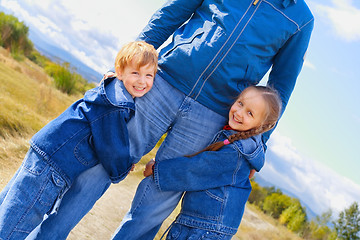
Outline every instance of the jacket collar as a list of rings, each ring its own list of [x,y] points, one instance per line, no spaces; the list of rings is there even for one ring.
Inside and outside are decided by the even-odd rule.
[[[284,8],[288,7],[291,2],[294,2],[296,5],[297,1],[298,0],[283,0],[283,3],[282,4]]]

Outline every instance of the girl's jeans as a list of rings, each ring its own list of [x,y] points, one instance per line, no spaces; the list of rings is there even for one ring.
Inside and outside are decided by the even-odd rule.
[[[192,240],[205,239],[209,240],[213,239],[220,240],[230,240],[234,236],[232,235],[227,235],[207,230],[189,227],[178,223],[173,223],[166,238],[166,240]]]
[[[12,239],[17,240],[24,239],[36,226],[42,222],[44,215],[49,214],[54,211],[63,194],[67,190],[67,185],[65,181],[56,170],[46,163],[40,155],[30,148],[21,166],[7,185],[0,194],[0,239],[5,240]]]
[[[177,157],[197,152],[205,147],[226,122],[226,118],[214,112],[177,90],[157,75],[152,89],[145,96],[135,99],[136,105],[135,116],[128,122],[131,155],[138,160],[154,147],[163,134],[168,133],[157,153],[156,159],[165,159]],[[150,177],[144,179],[139,185],[131,207],[115,234],[114,239],[137,239],[153,239],[166,217],[173,211],[181,197],[182,192],[160,192]],[[82,174],[74,183],[78,189],[77,191],[69,190],[63,199],[58,213],[45,221],[41,227],[41,231],[36,239],[47,239],[48,235],[55,239],[65,239],[70,231],[87,212],[108,187],[109,181],[102,167],[98,165]],[[79,200],[83,204],[76,204]],[[84,201],[90,203],[85,205]]]

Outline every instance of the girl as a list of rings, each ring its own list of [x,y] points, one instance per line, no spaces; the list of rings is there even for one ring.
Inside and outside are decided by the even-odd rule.
[[[187,191],[183,198],[181,211],[172,225],[166,239],[230,239],[236,233],[244,211],[245,204],[251,191],[249,176],[251,169],[260,170],[264,163],[264,148],[261,138],[261,134],[273,128],[279,118],[281,107],[281,103],[277,93],[268,87],[258,86],[252,86],[245,89],[240,95],[229,111],[229,121],[227,126],[215,136],[212,144],[200,152],[190,156],[170,159],[163,161],[150,161],[145,168],[144,175],[148,176],[152,174],[155,182],[161,191]]]

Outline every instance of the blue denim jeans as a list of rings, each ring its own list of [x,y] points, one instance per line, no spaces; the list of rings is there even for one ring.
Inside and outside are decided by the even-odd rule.
[[[136,107],[135,115],[128,123],[131,155],[138,160],[152,149],[163,135],[167,132],[167,136],[157,152],[156,159],[166,159],[181,156],[199,151],[210,142],[215,134],[226,122],[226,118],[210,110],[177,90],[157,75],[154,82],[152,90],[143,97],[135,99]],[[182,193],[176,192],[159,192],[151,177],[145,179],[140,183],[133,201],[132,206],[114,235],[114,239],[153,239],[165,218],[173,211],[181,197]],[[42,236],[46,231],[59,239],[65,239],[67,235],[77,223],[91,208],[107,187],[105,177],[101,172],[101,166],[82,173],[78,179],[87,179],[81,183],[76,179],[74,184],[81,190],[77,191],[68,191],[61,204],[58,213],[45,221],[42,226],[40,233],[36,239],[48,239]],[[76,199],[82,199],[90,203],[75,206]],[[68,219],[65,223],[60,219]],[[87,194],[85,199],[81,194]]]
[[[45,162],[41,156],[31,149],[30,149],[27,154],[22,165],[8,184],[3,190],[0,196],[1,205],[0,206],[0,239],[4,240],[13,239],[25,239],[28,234],[42,221],[45,215],[51,213],[64,192],[66,191],[67,185],[64,179],[49,165]]]
[[[234,236],[230,235],[227,235],[202,229],[194,228],[190,227],[177,223],[173,223],[167,235],[166,240],[219,240],[229,240]]]
[[[64,196],[58,210],[54,215],[53,213],[26,238],[27,240],[34,239],[55,239],[57,240],[66,239],[72,229],[93,206],[98,199],[103,195],[110,185],[111,183],[109,176],[101,164],[98,164],[77,177],[75,181]]]

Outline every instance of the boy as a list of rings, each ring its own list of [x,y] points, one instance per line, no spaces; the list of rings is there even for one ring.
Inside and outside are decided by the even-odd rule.
[[[123,47],[116,56],[115,67],[117,78],[108,78],[101,82],[99,86],[86,92],[83,98],[74,103],[58,117],[52,121],[32,137],[30,141],[30,148],[21,167],[0,194],[0,239],[24,239],[43,219],[43,215],[55,212],[62,198],[79,174],[101,162],[113,183],[121,181],[131,170],[133,162],[129,152],[129,144],[127,128],[126,124],[134,113],[135,109],[133,98],[143,96],[151,89],[157,69],[157,61],[158,55],[153,46],[143,42],[131,42]]]

